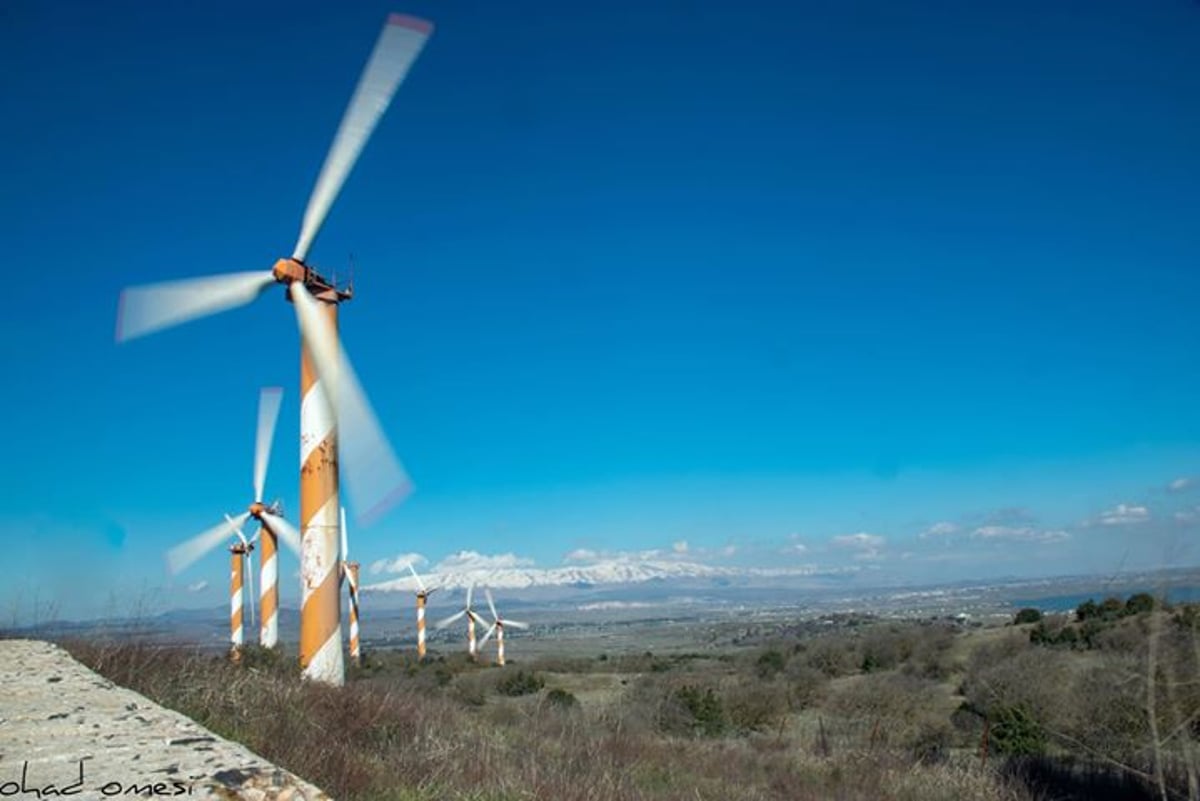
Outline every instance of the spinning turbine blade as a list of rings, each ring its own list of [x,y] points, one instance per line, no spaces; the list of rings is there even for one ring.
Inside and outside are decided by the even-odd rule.
[[[421,591],[427,595],[429,594],[420,577],[415,570],[411,562],[406,565],[412,574],[417,583],[417,584]]]
[[[340,526],[341,548],[341,559],[348,562],[348,542],[345,507],[341,507],[340,512]]]
[[[272,271],[257,271],[221,275],[127,288],[120,295],[115,338],[119,343],[151,332],[249,303],[254,300],[276,280]]]
[[[472,604],[472,598],[474,586],[474,581],[468,587],[466,598],[465,608],[470,611]]]
[[[343,349],[338,344],[336,334],[316,300],[298,280],[289,286],[302,336],[337,420],[341,473],[356,509],[358,523],[364,524],[376,519],[406,496],[411,488],[411,483],[395,455]]]
[[[229,525],[233,527],[233,531],[240,540],[244,547],[248,546],[249,542],[242,531],[240,525],[233,520],[227,513],[224,516]]]
[[[173,574],[177,574],[227,539],[249,518],[248,512],[219,524],[169,550],[166,556],[169,570]]]
[[[266,474],[269,462],[270,451],[281,402],[282,389],[277,387],[261,389],[256,440],[254,475],[254,498],[257,503],[262,501]]]
[[[485,594],[492,616],[494,620],[500,620],[495,606],[490,588],[485,588]]]
[[[519,629],[528,629],[530,625],[526,623],[508,619],[504,619],[503,623],[505,627],[513,627]]]
[[[382,114],[386,111],[396,90],[432,32],[432,24],[423,20],[393,13],[385,25],[355,90],[318,178],[304,215],[302,227],[292,258],[303,262],[328,212]]]
[[[262,516],[263,521],[275,535],[282,542],[298,556],[301,552],[301,539],[299,533],[286,520],[279,516],[264,512]]]
[[[462,610],[454,614],[441,620],[434,624],[435,629],[441,629],[455,622],[461,618],[466,614],[466,610]]]
[[[479,642],[477,646],[480,651],[486,643],[491,637],[496,630],[499,624],[494,622]]]

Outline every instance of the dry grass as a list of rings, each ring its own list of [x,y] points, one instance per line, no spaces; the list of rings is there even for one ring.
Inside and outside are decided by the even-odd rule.
[[[750,721],[778,721],[777,702],[787,706],[786,672],[771,680],[766,696],[756,694],[751,674],[744,677],[749,684],[731,682],[729,663],[709,663],[667,679],[658,673],[650,684],[627,685],[621,694],[608,682],[603,703],[564,706],[546,701],[553,680],[539,693],[510,698],[494,691],[502,671],[444,663],[418,667],[396,663],[391,671],[368,671],[342,689],[302,683],[294,667],[251,654],[242,667],[185,651],[134,645],[69,643],[74,655],[111,679],[178,710],[324,788],[341,801],[373,799],[547,799],[577,801],[736,799],[817,801],[1029,801],[1030,796],[978,764],[922,764],[903,748],[838,749],[821,757],[809,740],[772,726],[732,725],[722,737],[681,737],[664,733],[645,704],[665,701],[661,693],[684,681],[713,681],[714,696]]]
[[[1072,622],[1054,620],[1034,639],[1028,626],[963,633],[925,624],[871,623],[804,639],[784,637],[718,653],[658,655],[646,653],[594,659],[546,658],[502,670],[469,662],[460,655],[419,663],[405,653],[375,654],[343,689],[305,684],[292,662],[252,648],[241,666],[186,651],[124,644],[67,644],[79,658],[111,679],[165,704],[316,783],[339,799],[546,799],[578,801],[734,799],[816,801],[1080,801],[1200,798],[1195,757],[1200,730],[1200,612],[1199,608],[1113,620],[1067,642],[1057,636]],[[980,746],[987,731],[989,760],[981,765]],[[1158,633],[1153,660],[1146,649],[1151,631]]]

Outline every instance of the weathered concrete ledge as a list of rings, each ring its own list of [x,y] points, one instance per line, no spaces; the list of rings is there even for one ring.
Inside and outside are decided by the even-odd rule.
[[[20,799],[44,799],[65,796],[79,799],[180,797],[193,798],[246,799],[250,801],[329,801],[325,793],[240,746],[217,736],[177,712],[171,711],[126,688],[118,687],[82,665],[56,645],[34,640],[0,640],[0,797]]]

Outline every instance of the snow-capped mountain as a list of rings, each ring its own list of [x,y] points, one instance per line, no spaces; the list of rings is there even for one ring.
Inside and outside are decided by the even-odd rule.
[[[565,586],[586,587],[598,585],[636,584],[653,581],[673,581],[691,579],[736,579],[803,577],[840,574],[852,569],[830,570],[807,566],[781,569],[714,566],[695,562],[675,560],[608,560],[591,564],[541,568],[529,566],[472,568],[434,572],[424,575],[426,585],[450,588],[464,588],[473,584],[506,589]],[[365,592],[413,592],[417,586],[412,576],[408,576],[362,586]]]

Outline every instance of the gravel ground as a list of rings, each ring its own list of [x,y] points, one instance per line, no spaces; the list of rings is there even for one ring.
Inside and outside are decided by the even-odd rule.
[[[165,797],[239,799],[254,801],[329,801],[325,793],[240,746],[217,736],[177,712],[171,711],[126,688],[118,687],[87,668],[52,643],[30,640],[0,640],[0,797],[23,799],[53,798],[61,795],[81,799]]]

